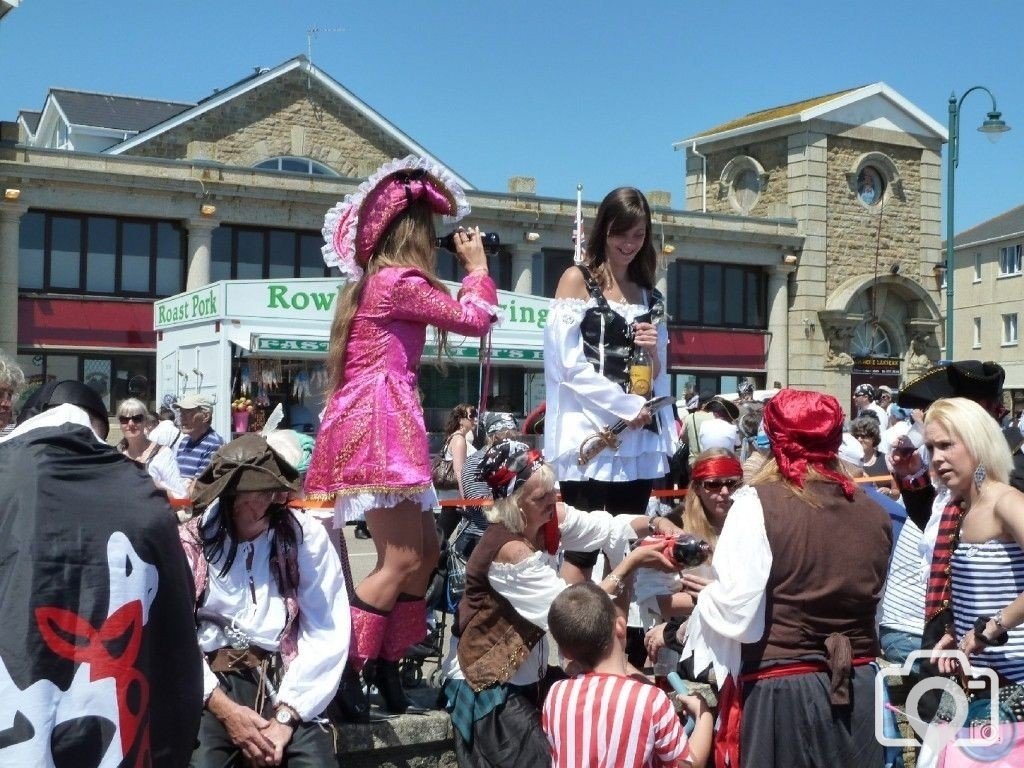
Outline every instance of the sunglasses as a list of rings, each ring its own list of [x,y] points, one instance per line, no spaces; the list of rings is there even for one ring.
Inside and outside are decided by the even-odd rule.
[[[145,415],[141,415],[125,416],[120,416],[119,419],[120,424],[124,425],[130,422],[137,424],[141,424],[145,419]]]
[[[702,486],[705,491],[710,492],[720,492],[723,488],[731,491],[737,487],[741,481],[733,479],[711,479],[702,481]]]

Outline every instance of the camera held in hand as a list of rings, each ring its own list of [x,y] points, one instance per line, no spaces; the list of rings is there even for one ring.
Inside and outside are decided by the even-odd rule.
[[[637,542],[635,546],[658,546],[670,561],[679,568],[690,568],[698,566],[706,562],[710,559],[712,552],[710,544],[704,540],[685,533],[673,536],[654,535]]]
[[[481,232],[480,235],[483,247],[486,253],[491,254],[496,254],[500,246],[500,242],[499,235],[494,232]],[[436,239],[436,247],[441,248],[453,253],[457,253],[454,237],[457,230]],[[465,230],[471,235],[476,234],[470,230]]]

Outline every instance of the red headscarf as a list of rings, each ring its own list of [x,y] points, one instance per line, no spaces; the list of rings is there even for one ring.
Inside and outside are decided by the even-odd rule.
[[[711,457],[696,461],[691,473],[692,480],[697,481],[711,478],[734,477],[742,477],[743,473],[742,466],[737,458],[732,454]]]
[[[812,467],[824,476],[838,483],[848,499],[853,497],[854,484],[849,477],[825,466],[836,459],[842,437],[844,414],[839,402],[832,396],[804,390],[783,389],[771,399],[765,407],[763,417],[764,429],[770,440],[772,449],[782,475],[795,486],[803,488],[808,468]]]

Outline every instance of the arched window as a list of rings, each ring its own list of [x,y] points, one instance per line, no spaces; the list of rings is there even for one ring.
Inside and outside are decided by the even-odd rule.
[[[856,357],[889,357],[892,353],[892,345],[888,335],[882,326],[868,321],[863,321],[855,327],[853,335],[850,341],[850,350],[852,355]]]
[[[314,160],[302,157],[280,156],[263,161],[255,165],[256,169],[280,171],[313,175],[339,176],[336,172],[327,166]]]

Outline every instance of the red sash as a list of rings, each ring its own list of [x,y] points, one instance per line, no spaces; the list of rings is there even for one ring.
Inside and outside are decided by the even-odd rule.
[[[714,746],[715,764],[716,768],[738,768],[740,764],[740,742],[743,702],[742,692],[736,683],[734,677],[730,674],[721,690],[719,697],[719,721]],[[738,682],[743,683],[806,674],[830,671],[827,662],[806,662],[779,665],[741,675]],[[875,656],[853,658],[851,666],[861,666],[875,661]]]

